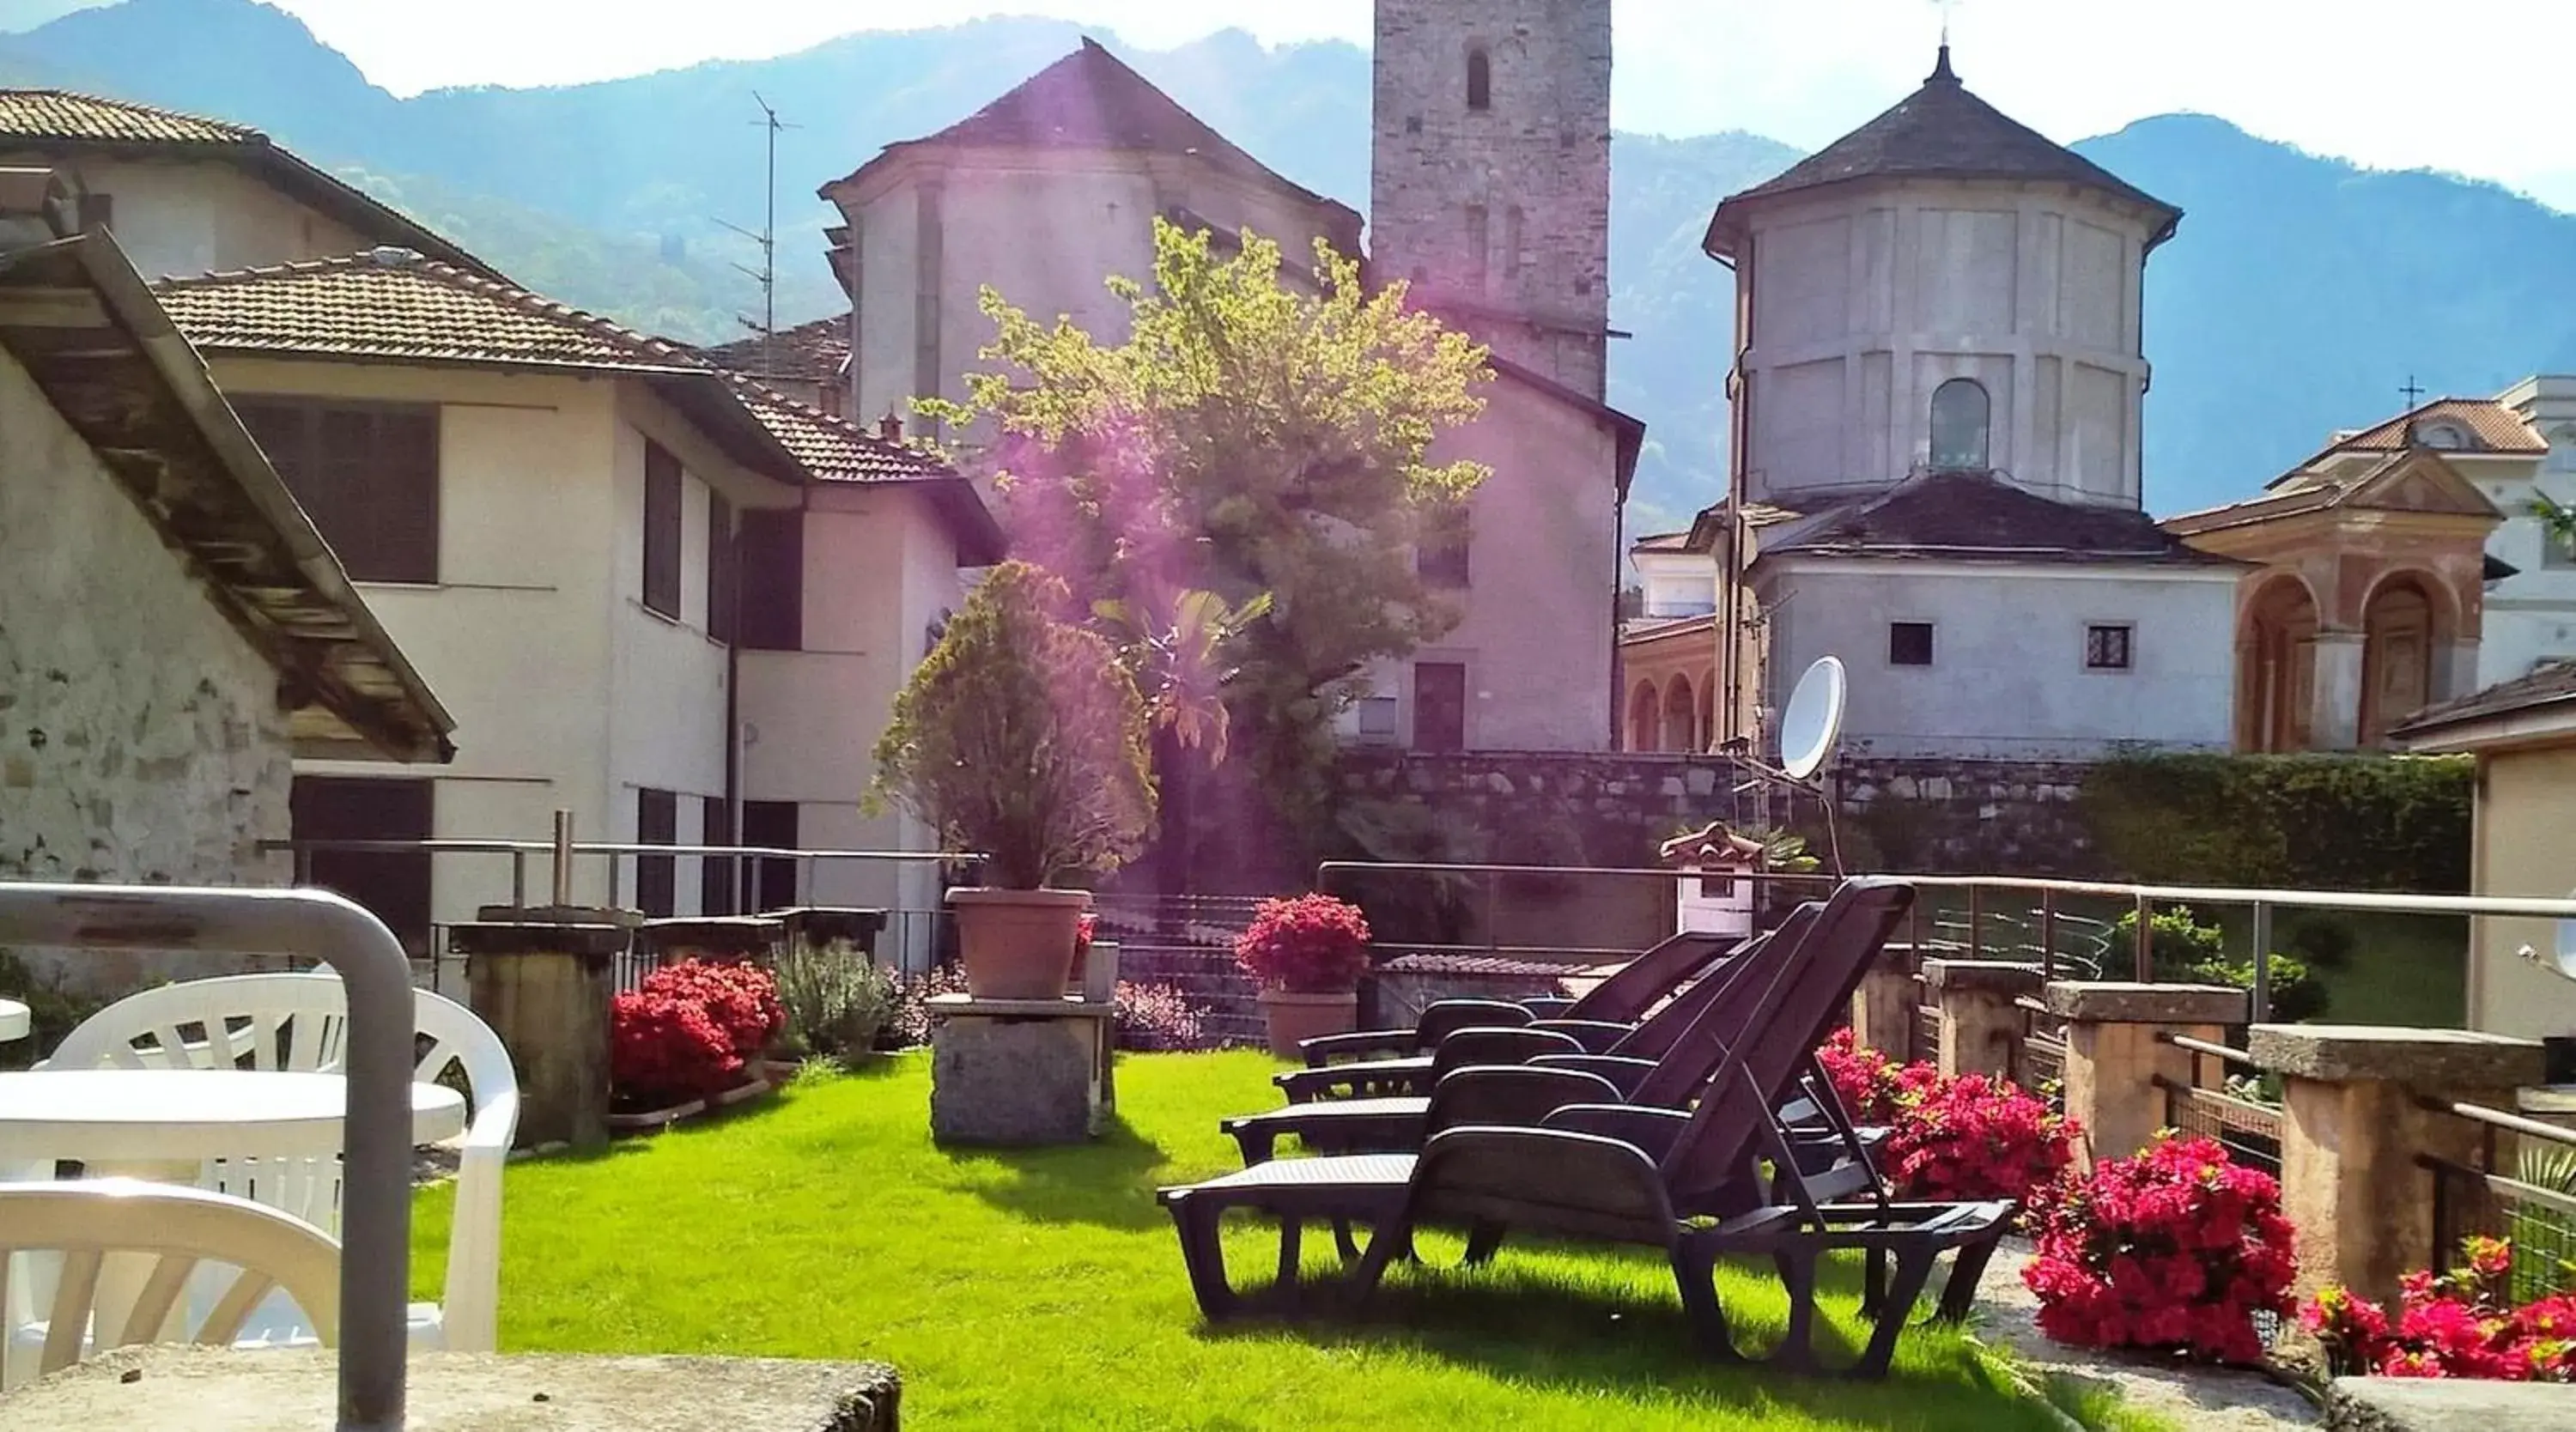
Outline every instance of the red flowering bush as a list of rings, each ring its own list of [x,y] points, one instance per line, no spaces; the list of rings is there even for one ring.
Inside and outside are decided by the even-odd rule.
[[[665,966],[646,975],[640,987],[643,993],[662,995],[701,1006],[726,1037],[734,1054],[746,1058],[760,1054],[784,1028],[785,1018],[775,975],[749,963],[690,959]]]
[[[611,1083],[620,1101],[635,1107],[664,1107],[710,1096],[739,1084],[743,1061],[729,1036],[700,1002],[665,991],[642,990],[618,994],[612,1004]]]
[[[2513,1260],[2510,1242],[2472,1236],[2463,1243],[2466,1265],[2439,1276],[2423,1270],[2402,1277],[2400,1311],[2393,1321],[2382,1307],[2339,1286],[2328,1287],[2300,1311],[2300,1322],[2324,1347],[2333,1374],[2530,1381],[2576,1382],[2576,1295],[2556,1294],[2513,1308],[2504,1291]]]
[[[2233,1165],[2216,1140],[2166,1137],[2132,1158],[2103,1161],[2089,1177],[2066,1174],[2036,1202],[2036,1257],[2023,1271],[2024,1282],[2040,1299],[2040,1329],[2058,1342],[2087,1347],[2125,1347],[2177,1352],[2198,1361],[2256,1363],[2265,1352],[2256,1314],[2290,1315],[2293,1232],[2280,1210],[2280,1185],[2259,1170]]]
[[[2076,1125],[2038,1098],[2007,1081],[1974,1074],[1947,1079],[1927,1063],[1897,1064],[1878,1050],[1857,1045],[1850,1028],[1838,1029],[1816,1056],[1839,1097],[1855,1120],[1891,1129],[1882,1162],[1885,1172],[1906,1197],[1940,1200],[2023,1198],[2052,1182],[2071,1163]]]
[[[1367,967],[1371,933],[1363,912],[1354,905],[1321,893],[1294,898],[1262,900],[1250,925],[1236,937],[1235,953],[1238,966],[1258,983],[1269,988],[1300,993],[1340,993],[1352,990]]]

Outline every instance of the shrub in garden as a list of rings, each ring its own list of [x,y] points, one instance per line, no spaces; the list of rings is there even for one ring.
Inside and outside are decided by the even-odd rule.
[[[1983,1075],[1944,1077],[1928,1063],[1897,1064],[1879,1050],[1857,1045],[1849,1027],[1838,1029],[1818,1052],[1818,1060],[1851,1118],[1891,1129],[1880,1165],[1903,1196],[1928,1199],[2022,1198],[2053,1181],[2071,1161],[2077,1125],[2019,1086]]]
[[[2252,957],[2235,958],[2227,954],[2221,926],[2200,921],[2189,907],[2170,907],[2153,912],[2149,924],[2150,968],[2156,981],[2222,984],[2250,990],[2255,982]],[[2270,1018],[2276,1022],[2298,1022],[2326,1012],[2326,991],[2301,958],[2275,951],[2270,958]],[[2136,913],[2124,913],[2112,924],[2109,958],[2113,973],[2124,968],[2127,952],[2134,948]]]
[[[738,1057],[749,1058],[761,1054],[785,1025],[776,979],[769,971],[748,963],[691,959],[664,966],[646,975],[640,986],[642,993],[664,995],[702,1005]]]
[[[778,963],[777,990],[784,1017],[784,1040],[790,1050],[800,1055],[844,1059],[870,1051],[896,1012],[898,993],[894,976],[854,950],[793,946]]]
[[[1359,907],[1319,892],[1290,899],[1268,899],[1261,901],[1250,924],[1236,937],[1236,964],[1263,987],[1298,993],[1341,993],[1354,989],[1367,967],[1371,930]]]
[[[2328,1287],[2300,1311],[2301,1324],[2324,1346],[2333,1375],[2350,1375],[2576,1382],[2576,1294],[2553,1294],[2515,1308],[2504,1291],[2513,1261],[2510,1242],[2474,1236],[2463,1243],[2465,1265],[2440,1276],[2423,1270],[2402,1277],[2400,1310],[2393,1320],[2382,1307],[2339,1286]]]
[[[896,993],[892,1017],[879,1039],[880,1047],[892,1049],[912,1048],[927,1044],[931,1025],[926,1002],[936,995],[967,993],[967,986],[961,967],[939,966],[917,975],[888,974]]]
[[[1139,1052],[1192,1052],[1216,1047],[1216,1042],[1205,1033],[1205,1012],[1177,987],[1169,984],[1119,981],[1115,988],[1114,1016],[1116,1047]]]
[[[2231,1164],[2225,1149],[2213,1139],[2166,1137],[2134,1157],[2103,1161],[2090,1176],[2064,1175],[2035,1202],[2036,1255],[2022,1276],[2039,1300],[2038,1326],[2052,1339],[2075,1346],[2169,1351],[2203,1362],[2254,1363],[2264,1355],[2256,1314],[2290,1315],[2293,1233],[2280,1210],[2280,1185],[2262,1171]]]
[[[642,1108],[666,1107],[718,1094],[740,1083],[744,1063],[729,1034],[700,1002],[666,989],[619,993],[612,1002],[611,1085],[621,1103]]]

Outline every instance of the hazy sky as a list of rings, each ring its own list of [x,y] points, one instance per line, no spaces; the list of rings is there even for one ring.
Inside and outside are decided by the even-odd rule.
[[[1974,0],[1954,0],[1958,68],[1972,88],[2045,133],[2067,140],[2107,131],[2149,114],[2188,109],[2218,114],[2262,135],[2380,167],[2434,166],[2489,177],[2576,205],[2576,149],[2560,98],[2576,43],[2576,3],[2563,0]],[[1371,0],[657,0],[431,0],[275,0],[397,94],[451,84],[535,85],[612,77],[721,57],[759,57],[802,48],[851,30],[935,26],[999,12],[1049,14],[1107,28],[1136,45],[1169,48],[1231,23],[1274,43],[1337,37],[1367,43]],[[1675,135],[1741,127],[1814,148],[1894,102],[1926,72],[1944,8],[1933,0],[1617,0],[1616,124]],[[0,0],[0,18],[19,8],[68,8],[79,0]]]

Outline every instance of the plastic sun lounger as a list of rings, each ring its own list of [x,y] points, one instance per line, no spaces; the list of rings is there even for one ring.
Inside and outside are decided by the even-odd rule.
[[[1508,1228],[1664,1249],[1706,1354],[1742,1360],[1716,1293],[1713,1266],[1724,1255],[1771,1256],[1792,1302],[1788,1337],[1769,1361],[1794,1368],[1814,1368],[1815,1261],[1835,1248],[1867,1251],[1871,1275],[1863,1307],[1874,1328],[1850,1375],[1883,1377],[1903,1326],[1942,1252],[1956,1257],[1937,1315],[1964,1317],[1983,1266],[2008,1226],[2011,1202],[1896,1203],[1855,1140],[1844,1163],[1821,1178],[1805,1170],[1775,1112],[1807,1080],[1802,1070],[1913,898],[1902,882],[1856,879],[1836,891],[1796,967],[1776,970],[1752,1008],[1751,1035],[1729,1048],[1691,1114],[1619,1104],[1560,1105],[1531,1120],[1466,1114],[1472,1086],[1491,1076],[1473,1067],[1449,1074],[1435,1093],[1432,1134],[1420,1155],[1372,1154],[1274,1161],[1160,1195],[1174,1219],[1193,1289],[1205,1314],[1221,1318],[1241,1305],[1225,1274],[1217,1227],[1228,1209],[1255,1209],[1281,1222],[1280,1292],[1295,1299],[1299,1227],[1312,1219],[1367,1223],[1373,1232],[1348,1286],[1364,1300],[1421,1223],[1467,1226],[1471,1261],[1488,1257]],[[1768,1153],[1787,1201],[1727,1212],[1757,1155]],[[1576,1075],[1574,1070],[1519,1069],[1524,1080]],[[1857,1186],[1869,1196],[1851,1204],[1831,1201]]]
[[[1707,1079],[1731,1043],[1742,1036],[1746,1008],[1767,972],[1795,958],[1822,905],[1810,903],[1794,910],[1775,932],[1750,940],[1691,987],[1601,1049],[1584,1048],[1576,1038],[1540,1024],[1504,1030],[1465,1029],[1452,1033],[1432,1058],[1432,1083],[1459,1067],[1523,1062],[1599,1074],[1618,1088],[1622,1100],[1679,1109]],[[1310,1152],[1334,1154],[1418,1151],[1428,1131],[1429,1098],[1410,1094],[1306,1102],[1222,1121],[1221,1129],[1236,1140],[1247,1166],[1267,1160],[1283,1135],[1294,1136]],[[1813,1110],[1791,1115],[1800,1123],[1812,1120]],[[1732,1013],[1702,1020],[1721,1007]]]
[[[1732,956],[1741,946],[1725,937],[1690,931],[1667,938],[1601,982],[1583,996],[1556,1008],[1542,1019],[1526,1004],[1476,999],[1441,1000],[1430,1005],[1412,1030],[1379,1030],[1306,1039],[1299,1047],[1309,1067],[1273,1076],[1291,1103],[1333,1095],[1427,1094],[1434,1079],[1432,1054],[1448,1034],[1462,1028],[1537,1024],[1574,1036],[1596,1052],[1624,1035],[1654,1007],[1690,981]]]

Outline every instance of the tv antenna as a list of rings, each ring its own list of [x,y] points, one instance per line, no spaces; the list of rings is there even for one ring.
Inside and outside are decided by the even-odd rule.
[[[757,269],[741,264],[731,265],[757,282],[762,294],[762,314],[757,324],[745,316],[738,320],[762,336],[760,374],[764,381],[775,377],[776,197],[776,152],[779,132],[803,127],[782,121],[777,111],[755,90],[752,96],[763,114],[761,119],[748,122],[764,128],[766,141],[765,212],[763,229],[757,233],[722,219],[715,220],[719,225],[753,241],[760,249],[761,263]]]
[[[1735,787],[1737,795],[1761,785],[1774,785],[1815,797],[1823,813],[1834,874],[1843,874],[1834,804],[1817,777],[1834,756],[1847,703],[1847,672],[1837,657],[1825,656],[1813,662],[1799,680],[1780,718],[1781,762],[1776,768],[1750,757],[1737,757],[1753,774],[1753,779]]]

